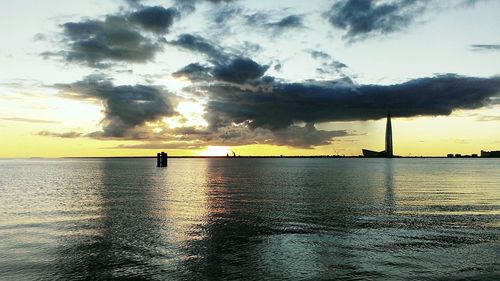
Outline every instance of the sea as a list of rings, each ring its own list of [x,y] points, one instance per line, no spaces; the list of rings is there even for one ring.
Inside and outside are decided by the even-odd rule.
[[[397,159],[329,158],[267,158],[169,159],[168,167],[156,168],[156,159],[6,159],[0,160],[0,280],[500,280],[500,159],[472,159],[404,158]]]

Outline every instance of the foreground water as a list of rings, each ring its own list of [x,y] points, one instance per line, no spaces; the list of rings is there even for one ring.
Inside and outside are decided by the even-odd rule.
[[[345,279],[349,280],[426,279],[463,279],[500,280],[500,159],[170,159],[168,168],[155,168],[155,159],[21,160],[0,160],[0,280],[46,280],[111,279],[178,280],[243,279],[247,280],[286,279],[292,280]]]

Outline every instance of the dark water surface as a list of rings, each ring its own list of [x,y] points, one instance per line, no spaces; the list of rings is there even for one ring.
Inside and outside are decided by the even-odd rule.
[[[122,279],[147,280],[310,280],[333,279],[358,280],[391,280],[414,279],[455,280],[459,279],[500,280],[500,159],[170,159],[168,168],[155,168],[155,159],[21,160],[0,160],[0,280],[71,280],[88,279],[99,280]]]

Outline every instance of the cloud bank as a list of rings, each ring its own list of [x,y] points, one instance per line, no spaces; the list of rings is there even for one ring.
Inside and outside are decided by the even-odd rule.
[[[244,88],[233,85],[217,84],[207,86],[205,90],[210,93],[210,100],[207,106],[209,124],[213,127],[224,126],[231,123],[245,123],[252,128],[262,127],[273,130],[286,128],[298,122],[312,123],[342,121],[359,121],[380,119],[385,117],[389,111],[395,117],[434,116],[451,114],[454,110],[463,109],[475,109],[488,105],[500,92],[500,78],[479,78],[458,76],[450,74],[427,78],[415,79],[404,83],[391,85],[358,85],[347,79],[331,81],[310,81],[302,83],[282,83],[278,82],[264,83],[254,88]]]

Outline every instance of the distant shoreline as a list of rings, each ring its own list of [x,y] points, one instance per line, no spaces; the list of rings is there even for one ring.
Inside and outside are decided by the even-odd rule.
[[[500,157],[457,157],[435,156],[405,156],[389,158],[379,157],[348,156],[235,156],[237,157],[229,156],[230,157],[224,156],[167,156],[171,159],[277,159],[281,158],[292,159],[311,159],[315,158],[338,159],[443,159],[497,159]],[[0,160],[30,159],[32,160],[41,159],[48,159],[46,160],[55,159],[156,159],[156,156],[68,156],[66,157],[0,157]]]
[[[377,157],[350,156],[339,156],[319,155],[317,156],[235,156],[193,156],[168,156],[168,158],[172,158],[181,159],[185,158],[188,159],[225,159],[258,158],[320,158],[350,158],[373,159],[396,159],[401,158],[408,159],[406,158],[428,159],[426,158],[435,159],[443,158],[450,159],[470,159],[468,158],[477,159],[481,158],[486,159],[495,157],[452,157],[452,158],[445,156],[399,156],[391,158]],[[54,159],[137,159],[156,159],[156,156],[98,156],[94,157],[90,156],[84,156],[80,157],[76,156],[74,157],[59,157]],[[40,158],[44,159],[42,157],[33,157],[30,159]],[[51,157],[46,159],[52,159]]]

